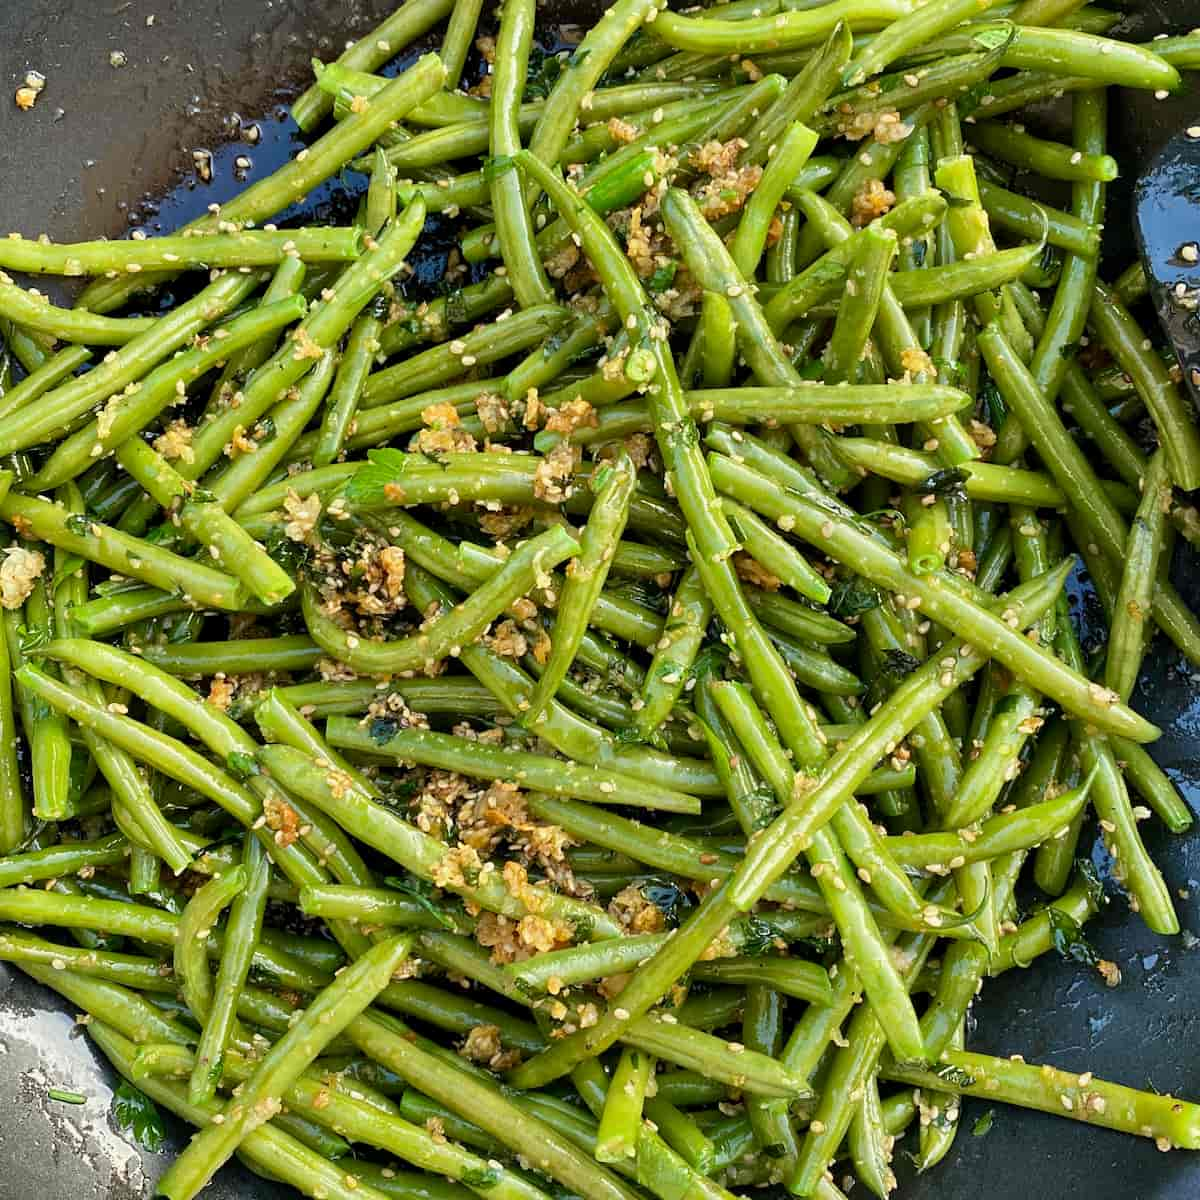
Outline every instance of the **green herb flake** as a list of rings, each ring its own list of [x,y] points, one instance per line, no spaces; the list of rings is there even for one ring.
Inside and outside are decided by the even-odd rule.
[[[52,1101],[78,1106],[86,1103],[86,1096],[78,1092],[56,1088],[49,1088],[47,1092],[47,1098]]]
[[[974,1137],[984,1137],[991,1131],[994,1121],[995,1111],[990,1109],[981,1116],[976,1121],[973,1126],[972,1133]]]
[[[226,757],[226,770],[240,781],[262,773],[261,767],[253,754],[240,751],[233,751]]]
[[[139,1089],[127,1082],[122,1082],[114,1092],[112,1104],[112,1115],[117,1128],[122,1132],[128,1132],[142,1149],[152,1153],[160,1152],[165,1147],[166,1137],[163,1121],[154,1102]]]
[[[966,472],[959,468],[945,468],[933,472],[914,487],[914,491],[920,494],[937,496],[950,499],[963,500],[967,498],[965,484],[968,477]]]
[[[828,607],[833,615],[843,619],[857,616],[880,606],[881,600],[877,589],[856,575],[837,581],[833,587]]]
[[[1083,934],[1080,924],[1068,914],[1057,908],[1051,907],[1045,909],[1051,932],[1052,944],[1062,957],[1092,967],[1096,966],[1100,960],[1099,956]]]

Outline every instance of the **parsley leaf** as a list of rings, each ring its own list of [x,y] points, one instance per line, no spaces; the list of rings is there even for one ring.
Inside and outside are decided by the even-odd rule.
[[[130,1133],[141,1148],[152,1153],[160,1152],[164,1148],[166,1140],[164,1124],[154,1102],[139,1089],[127,1082],[122,1082],[114,1092],[112,1104],[112,1113],[114,1121],[120,1131]]]

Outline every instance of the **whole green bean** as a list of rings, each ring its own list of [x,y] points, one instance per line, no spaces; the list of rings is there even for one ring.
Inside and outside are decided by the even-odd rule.
[[[594,477],[592,483],[596,497],[579,544],[579,552],[567,574],[566,583],[560,595],[553,628],[550,655],[532,696],[523,720],[527,727],[535,729],[549,700],[558,690],[576,654],[597,599],[605,584],[615,545],[622,535],[637,478],[636,471],[628,455],[623,454]]]
[[[105,402],[169,357],[175,350],[244,300],[261,283],[262,275],[226,272],[191,299],[157,320],[152,327],[113,352],[91,371],[63,383],[43,395],[37,405],[26,405],[10,416],[0,437],[0,453],[9,453],[47,440],[51,435],[68,432],[95,404]]]
[[[189,1144],[158,1182],[158,1191],[172,1200],[188,1200],[198,1192],[252,1131],[262,1122],[262,1112],[280,1108],[282,1095],[327,1044],[352,1022],[372,1001],[410,951],[410,942],[402,936],[376,946],[350,966],[304,1010],[304,1014],[261,1060],[235,1100],[226,1106],[224,1123],[207,1125]]]

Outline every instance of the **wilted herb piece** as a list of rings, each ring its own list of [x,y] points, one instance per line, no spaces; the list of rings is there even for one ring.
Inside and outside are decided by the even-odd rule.
[[[990,1109],[977,1119],[972,1130],[973,1136],[978,1137],[986,1136],[993,1126],[994,1120],[994,1110]]]
[[[994,381],[988,376],[981,381],[980,388],[980,397],[981,411],[987,423],[994,429],[998,430],[1002,426],[1008,415],[1007,405]]]
[[[80,537],[90,536],[93,519],[81,513],[74,513],[67,517],[65,524],[69,532]]]
[[[1054,948],[1065,958],[1089,966],[1096,966],[1100,960],[1099,956],[1083,934],[1080,924],[1068,914],[1051,906],[1046,911],[1049,922]]]
[[[975,1077],[968,1071],[950,1064],[946,1064],[936,1068],[934,1072],[938,1078],[956,1088],[969,1088],[975,1084]]]
[[[366,505],[379,504],[384,500],[387,485],[398,482],[398,478],[409,467],[409,457],[405,452],[390,448],[368,450],[368,464],[360,467],[344,486],[344,494],[349,503]]]
[[[856,575],[839,580],[834,584],[828,606],[830,612],[840,618],[854,617],[878,607],[882,603],[877,589]]]
[[[679,265],[674,261],[669,261],[656,269],[647,282],[647,288],[652,293],[660,293],[668,289],[672,284]]]
[[[961,468],[944,468],[933,472],[913,488],[918,493],[965,501],[967,497],[965,485],[968,476]]]
[[[1101,907],[1108,902],[1102,882],[1091,859],[1080,858],[1075,861],[1076,870],[1084,881],[1090,898],[1097,907]]]
[[[673,926],[678,924],[682,912],[691,907],[690,901],[681,889],[672,882],[661,880],[649,880],[641,885],[640,890],[642,897],[656,906],[662,913],[668,924]]]
[[[495,1169],[488,1167],[486,1168],[470,1168],[463,1172],[460,1179],[463,1184],[472,1189],[489,1189],[499,1183],[500,1178],[499,1174]]]
[[[139,1089],[127,1082],[122,1082],[113,1094],[112,1113],[115,1124],[120,1131],[130,1133],[141,1148],[153,1154],[162,1150],[166,1141],[164,1124],[154,1102]]]
[[[384,879],[386,885],[396,891],[401,892],[415,901],[441,925],[448,930],[457,931],[458,925],[442,908],[434,896],[435,889],[432,883],[415,876],[400,877],[396,876],[389,876]]]
[[[556,54],[546,52],[535,46],[530,52],[528,71],[523,99],[527,101],[548,98],[563,70],[563,60]]]
[[[371,720],[368,726],[368,733],[374,743],[383,747],[399,730],[399,721],[394,717],[376,717]]]
[[[30,626],[23,624],[18,627],[18,645],[22,656],[29,657],[36,656],[37,652],[53,640],[53,633],[49,625],[40,624]]]
[[[881,672],[897,683],[921,666],[920,660],[904,651],[896,649],[889,649],[884,652],[881,667]]]
[[[994,27],[982,30],[974,35],[973,39],[977,45],[986,50],[995,49],[1006,44],[1012,38],[1012,28]]]
[[[85,566],[86,560],[81,557],[69,554],[55,570],[52,588],[55,591],[68,579],[77,574]]]
[[[276,522],[270,529],[264,542],[268,555],[293,578],[299,578],[305,573],[312,556],[311,546],[303,542],[298,542],[288,537],[283,522]]]
[[[226,769],[237,779],[244,780],[261,773],[261,768],[254,755],[240,751],[233,751],[226,757]]]
[[[747,956],[761,956],[776,949],[780,934],[776,927],[762,917],[748,916],[741,926],[742,933],[740,951]]]

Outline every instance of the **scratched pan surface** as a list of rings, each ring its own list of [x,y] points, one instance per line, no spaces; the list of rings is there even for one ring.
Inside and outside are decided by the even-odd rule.
[[[330,58],[345,39],[363,33],[390,8],[389,0],[126,0],[0,0],[0,229],[65,239],[123,234],[134,223],[169,229],[238,189],[233,162],[241,154],[253,159],[251,179],[270,170],[295,143],[284,109],[313,52]],[[1200,948],[1150,935],[1117,899],[1093,934],[1099,953],[1120,965],[1124,983],[1110,991],[1088,970],[1052,957],[990,985],[975,1012],[972,1047],[1083,1070],[1124,1083],[1200,1098]],[[0,964],[0,1200],[143,1200],[168,1157],[143,1154],[113,1130],[108,1115],[113,1077],[57,998]],[[957,1144],[945,1164],[916,1180],[898,1153],[903,1196],[919,1200],[1020,1200],[1080,1196],[1093,1200],[1190,1200],[1200,1196],[1200,1159],[1160,1154],[1150,1144],[1053,1117],[998,1108],[986,1137],[971,1132],[990,1105],[969,1102]],[[1171,653],[1159,651],[1148,665],[1138,695],[1139,707],[1167,731],[1153,751],[1200,813],[1200,682]],[[1112,144],[1129,176],[1172,132],[1200,116],[1195,91],[1162,104],[1125,92],[1112,108]],[[1200,836],[1168,839],[1151,827],[1146,834],[1172,888],[1191,894],[1178,903],[1184,928],[1200,933]],[[1195,26],[1195,0],[1143,0],[1128,22],[1142,36]],[[292,1196],[233,1165],[204,1194],[210,1200]],[[9,97],[31,67],[47,74],[47,88],[32,113],[18,113]],[[1126,204],[1116,188],[1107,238],[1121,259],[1134,251]],[[545,37],[554,41],[560,22],[586,21],[591,14],[560,0],[545,7]],[[185,180],[196,148],[214,153],[214,182],[204,187]],[[44,1101],[47,1086],[78,1090],[88,1098],[80,1108]],[[1200,600],[1200,569],[1177,564],[1183,594]],[[440,261],[435,253],[418,273],[436,280]],[[312,202],[337,205],[336,189],[323,189]],[[252,122],[263,132],[257,146],[243,140]],[[173,1153],[187,1134],[172,1124]],[[125,67],[110,66],[111,52],[124,53]]]

